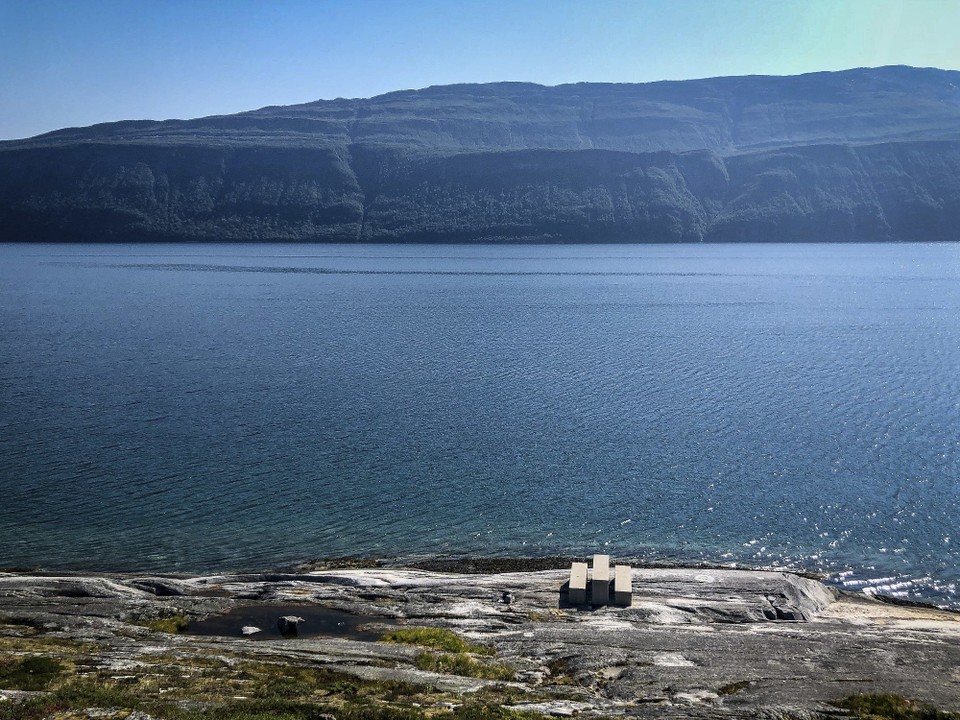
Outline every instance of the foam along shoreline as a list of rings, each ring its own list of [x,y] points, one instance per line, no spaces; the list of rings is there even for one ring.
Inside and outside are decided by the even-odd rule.
[[[57,642],[84,644],[84,666],[105,680],[146,672],[159,654],[179,662],[199,655],[223,659],[224,673],[241,661],[266,660],[345,673],[360,679],[408,683],[438,693],[470,694],[482,690],[485,699],[544,712],[593,711],[610,716],[637,714],[639,707],[650,717],[675,717],[699,707],[704,717],[747,717],[777,711],[802,714],[826,711],[828,701],[859,692],[886,692],[918,697],[945,707],[960,707],[960,615],[926,607],[894,605],[827,587],[817,580],[784,572],[693,568],[633,568],[633,605],[595,609],[570,607],[563,594],[570,569],[472,574],[383,567],[315,570],[309,572],[171,577],[120,575],[56,576],[0,573],[0,642],[16,638],[22,653],[32,635],[44,643],[32,651],[57,654]],[[194,621],[239,609],[273,605],[284,612],[291,606],[317,605],[365,617],[367,629],[400,625],[444,628],[492,649],[491,661],[510,669],[513,679],[506,682],[422,667],[423,648],[339,637],[244,639],[238,626],[233,634],[202,636],[158,632],[143,626],[159,618],[178,617]]]

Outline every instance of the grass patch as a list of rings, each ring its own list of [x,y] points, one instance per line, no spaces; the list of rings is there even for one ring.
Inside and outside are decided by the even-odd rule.
[[[86,654],[97,651],[97,645],[60,638],[41,636],[0,636],[0,653],[55,653],[61,655],[77,655]]]
[[[300,701],[311,699],[336,698],[343,700],[374,699],[391,702],[412,699],[422,694],[423,689],[405,682],[386,680],[369,680],[331,670],[305,667],[285,666],[262,666],[258,669],[252,693],[258,699]]]
[[[416,657],[416,666],[422,670],[474,678],[496,680],[511,680],[514,676],[513,670],[503,665],[481,662],[464,653],[448,654],[437,654],[425,651]]]
[[[479,655],[493,655],[493,649],[487,646],[471,644],[456,634],[446,629],[416,627],[418,628],[403,628],[386,633],[381,637],[382,641],[387,642],[416,645],[446,652],[459,653],[471,653]]]
[[[43,695],[0,702],[0,720],[45,720],[87,717],[87,708],[110,709],[117,719],[137,710],[159,720],[328,720],[427,720],[532,720],[541,716],[500,707],[513,701],[515,689],[493,684],[453,711],[439,709],[440,702],[465,702],[463,698],[427,684],[360,678],[337,670],[289,664],[289,659],[278,658],[279,662],[238,658],[232,663],[222,658],[183,656],[172,653],[144,658],[145,665],[124,676],[96,665],[94,656],[79,656],[74,652],[64,657],[22,656],[0,659],[0,687],[46,691]],[[419,652],[416,665],[432,671],[493,680],[509,680],[513,670],[467,653],[441,653],[430,649]],[[82,670],[84,677],[73,674]]]
[[[0,664],[0,687],[7,689],[38,691],[47,689],[53,681],[59,678],[64,673],[64,667],[57,661],[47,657],[39,656],[30,656],[17,660],[5,661]]]
[[[451,712],[421,709],[413,704],[413,698],[397,695],[397,689],[418,692],[402,683],[368,681],[320,669],[287,668],[279,670],[293,673],[297,691],[329,693],[312,700],[273,696],[256,697],[248,700],[219,699],[201,706],[181,705],[173,698],[142,698],[114,685],[86,680],[75,680],[44,697],[0,703],[0,720],[49,720],[53,718],[87,717],[87,708],[112,708],[120,718],[127,712],[139,710],[159,720],[326,720],[331,717],[341,720],[424,720],[435,717],[453,720],[544,720],[543,715],[501,707],[502,698],[462,705]],[[431,704],[438,697],[421,698]]]
[[[856,717],[865,720],[960,720],[960,714],[942,711],[930,704],[892,694],[858,694],[830,703],[837,707],[850,711]]]
[[[47,695],[18,701],[10,700],[0,703],[0,720],[50,720],[50,718],[66,718],[89,717],[85,710],[92,707],[114,708],[120,711],[135,709],[143,705],[137,698],[108,685],[87,681],[73,681]]]
[[[220,706],[203,708],[185,708],[169,706],[161,710],[152,707],[150,712],[157,712],[163,720],[319,720],[334,717],[338,720],[423,720],[426,716],[419,708],[411,708],[357,704],[332,705],[297,702],[255,700],[257,701],[234,701]]]
[[[337,706],[315,705],[299,703],[255,703],[247,702],[230,704],[216,708],[192,710],[182,710],[162,716],[167,720],[318,720],[322,718],[332,716],[339,720],[423,720],[429,716],[420,708],[361,704],[348,704]],[[543,715],[513,710],[494,705],[464,705],[455,709],[452,714],[442,714],[438,716],[460,720],[543,720]]]
[[[142,700],[127,690],[119,687],[112,683],[87,680],[74,680],[61,687],[53,694],[53,698],[60,703],[68,707],[78,708],[95,707],[106,707],[128,709],[134,709],[142,704]]]
[[[252,694],[255,698],[266,700],[304,700],[319,694],[340,694],[355,695],[358,689],[345,678],[330,678],[331,673],[300,667],[273,667],[255,682]]]
[[[726,684],[722,686],[716,691],[719,696],[731,696],[751,686],[751,682],[745,680],[743,681],[739,681]]]
[[[538,713],[533,713],[505,708],[498,705],[466,705],[455,709],[453,717],[457,720],[539,720],[546,717]]]
[[[48,698],[35,698],[30,700],[20,701],[10,701],[0,702],[0,720],[46,720],[67,709],[64,705]]]
[[[173,615],[171,616],[163,617],[147,620],[139,624],[152,631],[172,634],[176,634],[184,631],[189,623],[188,619],[182,615]]]

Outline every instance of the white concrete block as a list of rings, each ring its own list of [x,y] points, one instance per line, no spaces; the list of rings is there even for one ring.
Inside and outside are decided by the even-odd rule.
[[[626,565],[616,565],[614,572],[614,604],[626,607],[632,605],[632,577],[631,568]]]
[[[587,564],[582,562],[572,562],[569,585],[568,602],[572,605],[579,605],[586,604],[587,576]]]
[[[608,555],[597,554],[593,556],[593,562],[591,584],[591,603],[594,605],[606,605],[609,601],[609,586],[610,580],[609,559]]]

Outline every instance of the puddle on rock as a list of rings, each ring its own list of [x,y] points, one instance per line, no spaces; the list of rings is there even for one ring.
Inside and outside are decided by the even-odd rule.
[[[378,639],[384,632],[382,628],[371,628],[372,625],[397,625],[396,620],[375,616],[362,616],[326,607],[307,605],[274,605],[236,608],[224,614],[189,623],[184,632],[191,635],[239,637],[243,636],[242,627],[247,626],[259,627],[262,631],[245,637],[252,640],[264,639],[330,637],[369,641]],[[304,619],[297,626],[296,633],[282,634],[277,622],[281,616],[296,616]]]

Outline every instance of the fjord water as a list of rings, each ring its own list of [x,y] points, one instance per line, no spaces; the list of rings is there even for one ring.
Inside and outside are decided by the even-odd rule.
[[[0,253],[0,566],[145,571],[259,569],[325,556],[610,554],[650,561],[695,561],[793,567],[825,572],[838,582],[959,607],[960,534],[954,528],[960,507],[960,244],[849,245],[523,246],[137,245],[1,245]]]

